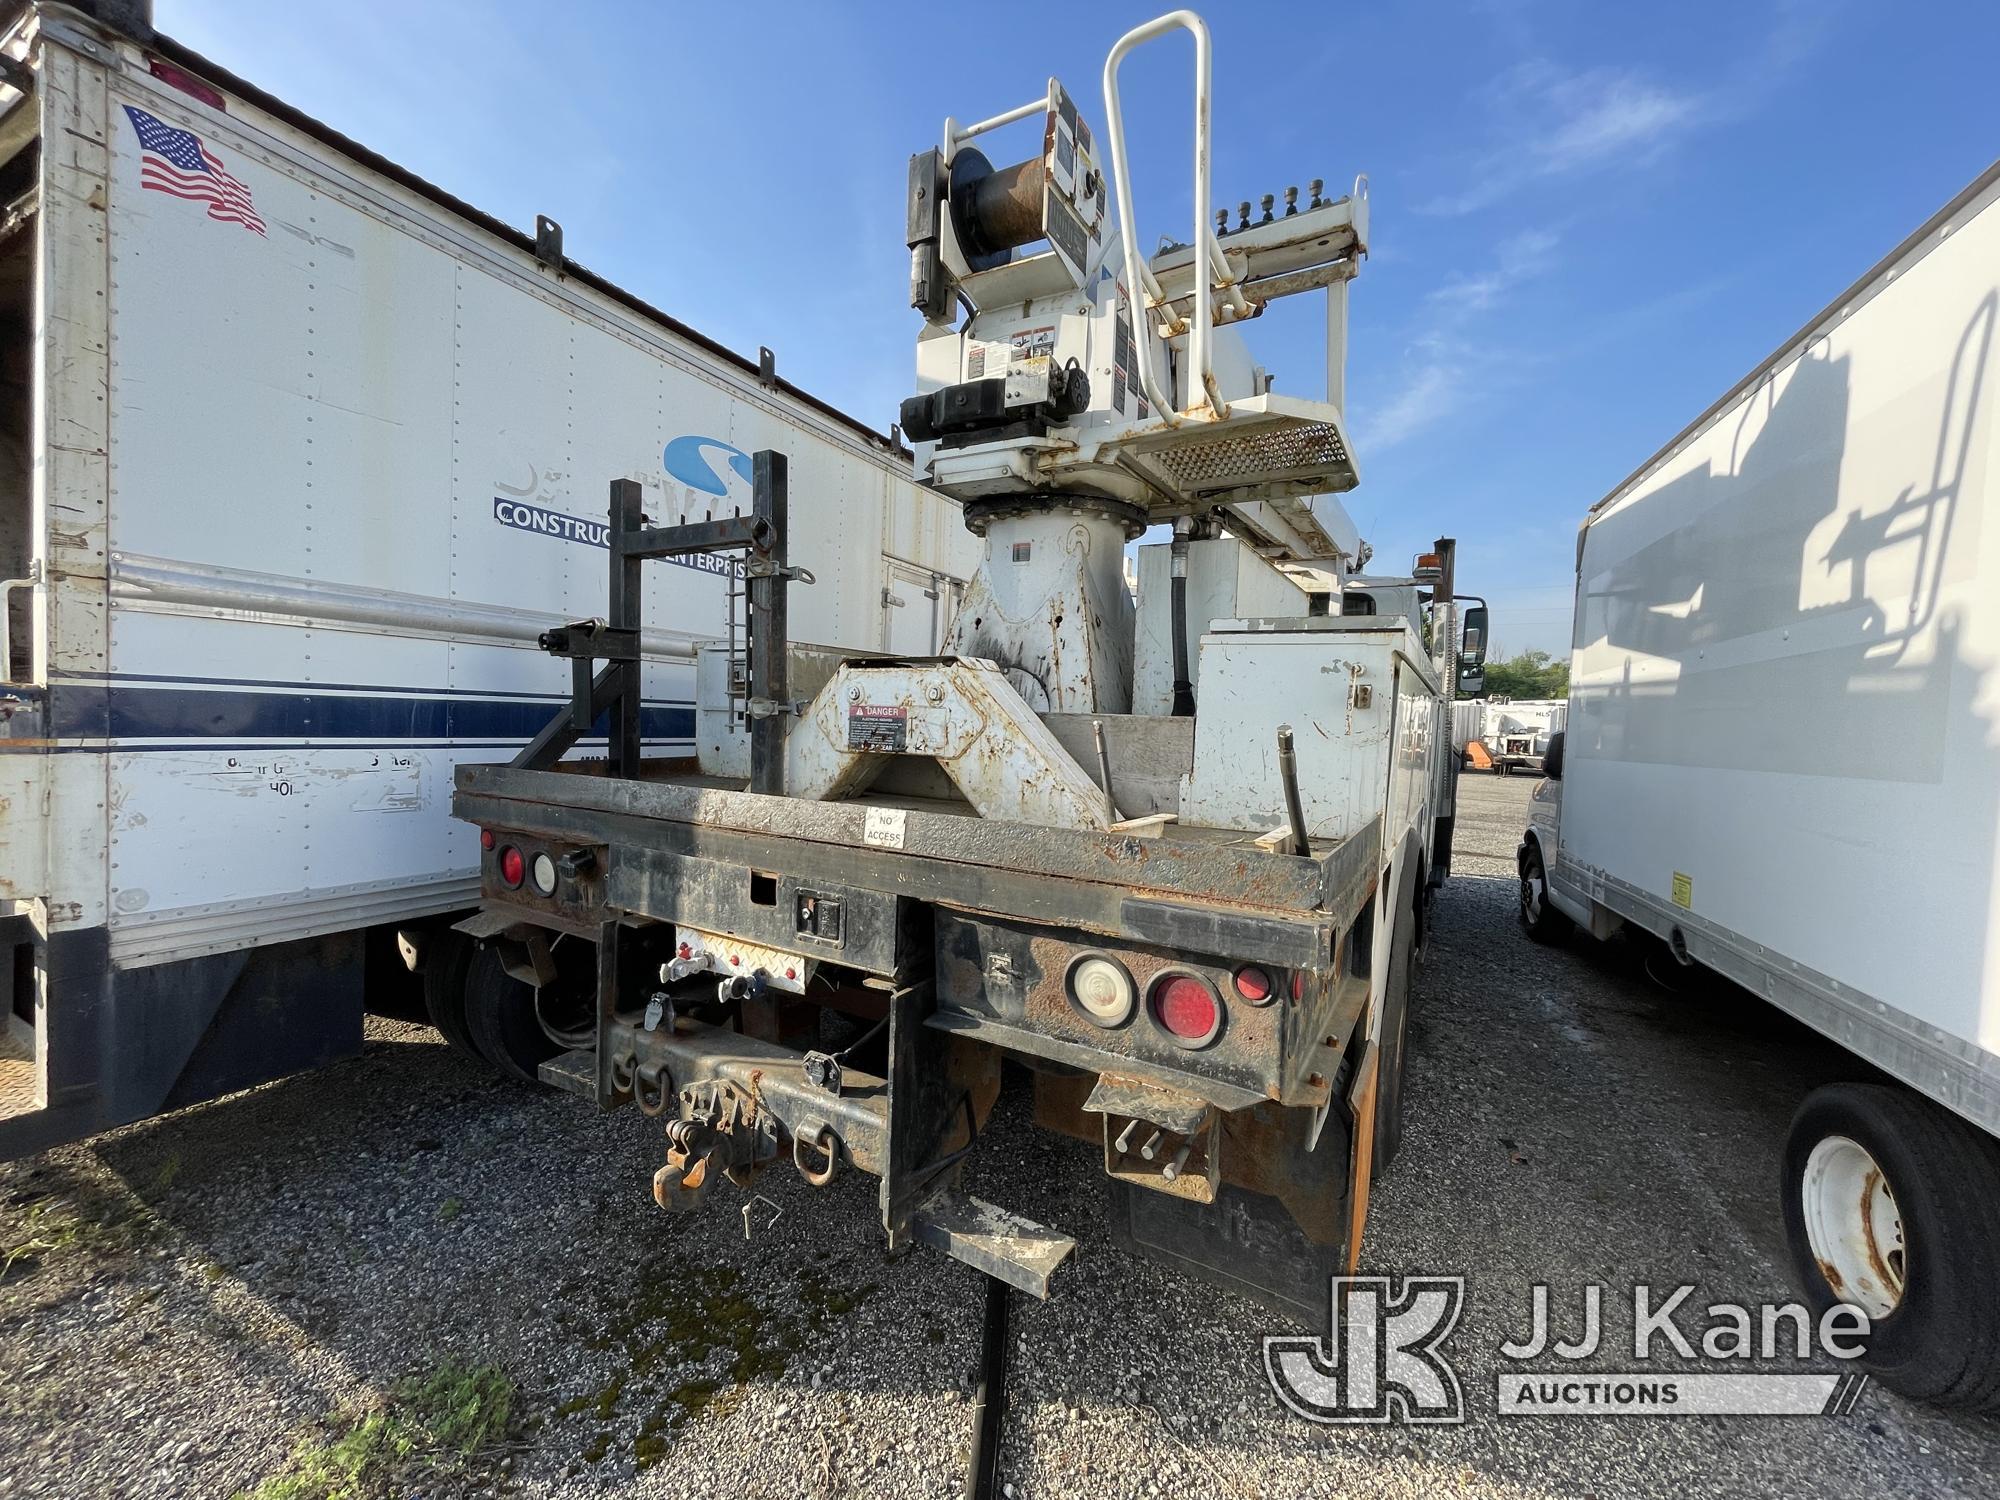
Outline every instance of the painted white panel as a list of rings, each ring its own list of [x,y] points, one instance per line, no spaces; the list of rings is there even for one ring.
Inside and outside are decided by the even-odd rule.
[[[1601,509],[1585,532],[1563,797],[1563,852],[1671,903],[1677,873],[1694,913],[1793,962],[1992,1050],[2000,1047],[2000,605],[2000,526],[1995,526],[1994,410],[2000,387],[2000,213],[1989,201],[1891,269],[1660,464]]]
[[[951,503],[919,489],[892,461],[816,411],[596,293],[550,276],[528,257],[244,105],[223,115],[127,74],[107,118],[111,282],[109,552],[344,591],[375,590],[437,606],[510,606],[572,619],[604,612],[609,558],[599,536],[612,477],[638,479],[655,522],[742,511],[750,501],[741,455],[769,445],[791,458],[792,558],[820,580],[793,592],[794,638],[871,648],[881,644],[885,551],[962,579],[978,553]],[[435,894],[476,868],[475,834],[448,817],[453,764],[501,757],[562,704],[569,667],[521,643],[457,633],[166,603],[125,588],[111,612],[110,655],[72,695],[79,745],[102,745],[89,693],[110,684],[114,753],[68,757],[103,780],[104,798],[69,797],[61,814],[85,844],[110,845],[109,904],[120,963],[197,950],[207,922],[221,947],[339,926],[342,892],[409,888]],[[193,132],[251,192],[264,234],[211,218],[203,206],[141,187],[138,139],[120,100]],[[727,586],[716,572],[655,563],[645,569],[647,625],[723,637]],[[663,661],[648,666],[646,692],[661,710],[692,703],[690,665]],[[714,439],[677,466],[667,456],[680,438]],[[76,907],[95,915],[107,898],[102,880]]]

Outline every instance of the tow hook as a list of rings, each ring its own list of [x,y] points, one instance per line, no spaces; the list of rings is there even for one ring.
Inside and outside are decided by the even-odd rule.
[[[672,1100],[672,1080],[664,1065],[656,1060],[637,1065],[631,1081],[630,1088],[635,1104],[642,1114],[650,1118],[656,1118],[665,1113]]]
[[[833,1180],[839,1165],[839,1138],[824,1121],[802,1122],[793,1137],[793,1160],[802,1177],[812,1188],[823,1188]],[[809,1141],[813,1149],[824,1155],[824,1165],[808,1166],[807,1150]]]

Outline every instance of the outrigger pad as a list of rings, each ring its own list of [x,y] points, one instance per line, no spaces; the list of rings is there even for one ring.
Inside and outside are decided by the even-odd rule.
[[[1320,1245],[1310,1240],[1278,1199],[1222,1183],[1215,1202],[1204,1204],[1113,1181],[1111,1222],[1120,1246],[1153,1262],[1241,1295],[1308,1329],[1325,1332],[1331,1278],[1346,1273],[1345,1244]]]

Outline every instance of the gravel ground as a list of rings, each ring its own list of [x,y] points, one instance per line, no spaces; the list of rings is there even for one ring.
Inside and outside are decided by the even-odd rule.
[[[669,1221],[649,1201],[658,1131],[632,1112],[601,1119],[581,1101],[495,1083],[419,1027],[373,1021],[360,1059],[0,1169],[0,1246],[51,1238],[0,1283],[0,1495],[229,1494],[275,1474],[331,1408],[357,1404],[445,1358],[502,1365],[519,1384],[520,1434],[495,1463],[425,1494],[949,1495],[958,1493],[980,1316],[979,1279],[927,1250],[889,1262],[874,1230],[874,1180],[849,1175],[819,1195],[773,1171],[748,1205],[734,1192],[695,1217]],[[1409,1130],[1403,1155],[1376,1191],[1365,1269],[1466,1274],[1468,1305],[1449,1347],[1468,1390],[1468,1422],[1448,1428],[1321,1428],[1281,1409],[1261,1374],[1267,1314],[1128,1258],[1101,1241],[1103,1201],[1092,1151],[1031,1129],[1022,1099],[1007,1098],[977,1162],[974,1189],[1084,1240],[1047,1304],[1016,1300],[1014,1377],[1001,1470],[1015,1495],[1991,1495],[2000,1492],[2000,1421],[1937,1414],[1871,1387],[1846,1419],[1498,1418],[1494,1412],[1495,1345],[1523,1327],[1530,1283],[1549,1282],[1569,1328],[1582,1282],[1682,1284],[1748,1301],[1788,1298],[1772,1183],[1786,1119],[1806,1089],[1843,1069],[1840,1054],[1744,997],[1667,995],[1612,950],[1534,948],[1513,925],[1512,855],[1532,781],[1467,777],[1456,876],[1441,896],[1413,1019]]]

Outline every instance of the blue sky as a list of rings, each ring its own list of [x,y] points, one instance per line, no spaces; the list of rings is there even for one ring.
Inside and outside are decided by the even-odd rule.
[[[1567,649],[1575,526],[1586,508],[2000,154],[2000,5],[1773,0],[1633,6],[1578,0],[1442,0],[1424,5],[1213,5],[1217,205],[1319,178],[1343,187],[1360,171],[1371,178],[1372,258],[1354,286],[1347,394],[1364,484],[1346,502],[1384,568],[1446,533],[1461,538],[1460,586],[1492,599],[1496,648]],[[1054,73],[1101,128],[1101,62],[1115,36],[1163,4],[958,5],[491,3],[269,5],[267,0],[156,0],[160,29],[479,206],[523,227],[545,212],[563,222],[571,256],[739,350],[771,345],[786,376],[882,428],[914,382],[901,201],[907,155],[934,142],[944,115],[970,120],[1032,98]],[[1189,52],[1178,39],[1142,50],[1123,73],[1141,240],[1189,228]],[[1323,379],[1319,299],[1297,298],[1247,330],[1280,390],[1320,395]]]

